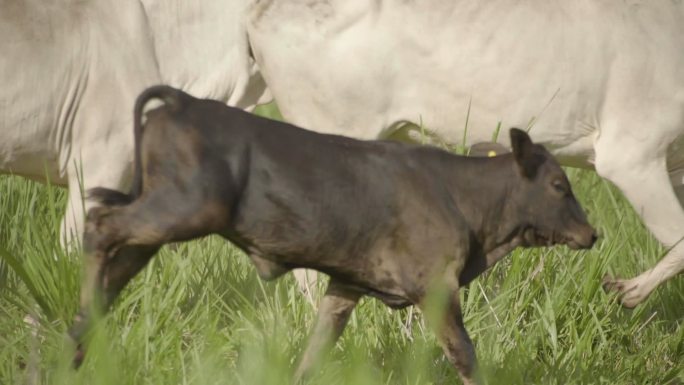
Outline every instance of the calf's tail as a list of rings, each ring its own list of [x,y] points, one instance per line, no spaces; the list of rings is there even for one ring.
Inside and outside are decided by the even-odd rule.
[[[141,195],[142,191],[142,170],[141,143],[143,132],[142,116],[145,106],[151,99],[160,99],[169,108],[173,111],[177,111],[181,109],[184,99],[188,96],[183,92],[170,86],[162,85],[150,87],[143,91],[137,98],[134,108],[134,173],[130,192],[127,194],[114,190],[101,187],[97,187],[89,190],[88,197],[104,205],[123,205],[131,202]]]
[[[186,94],[179,90],[165,85],[158,85],[146,89],[137,98],[134,109],[134,172],[132,186],[129,194],[133,200],[142,194],[142,168],[141,145],[143,131],[142,116],[145,105],[152,99],[161,99],[165,105],[172,110],[177,111],[181,108],[183,100]]]

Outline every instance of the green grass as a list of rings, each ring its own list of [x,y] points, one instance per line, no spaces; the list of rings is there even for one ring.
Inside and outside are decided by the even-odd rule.
[[[0,179],[0,384],[287,384],[315,315],[290,276],[269,284],[260,281],[245,255],[215,236],[162,250],[142,273],[134,279],[96,333],[85,364],[79,372],[69,369],[73,347],[64,334],[78,303],[80,260],[78,254],[66,255],[59,248],[59,220],[65,204],[66,191],[3,175]],[[632,311],[623,309],[601,290],[600,279],[607,272],[629,277],[654,264],[663,252],[616,189],[589,171],[568,171],[579,199],[603,237],[590,252],[576,252],[562,247],[515,252],[462,293],[467,328],[476,345],[480,365],[489,384],[684,384],[684,279],[678,277],[656,291],[647,302]],[[365,299],[357,308],[344,335],[311,384],[456,384],[461,383],[416,310],[392,311],[373,299]],[[22,320],[30,313],[41,322],[35,330]]]

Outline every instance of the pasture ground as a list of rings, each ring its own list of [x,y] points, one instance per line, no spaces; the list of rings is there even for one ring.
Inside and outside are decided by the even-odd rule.
[[[272,283],[261,283],[245,255],[220,238],[210,237],[171,248],[165,247],[144,271],[132,281],[97,332],[81,371],[70,370],[73,346],[64,333],[77,308],[80,267],[79,253],[64,255],[59,246],[58,231],[66,191],[15,177],[0,176],[0,384],[83,384],[104,385],[137,384],[221,384],[276,385],[287,384],[316,314],[289,276]],[[570,169],[569,174],[576,193],[602,237],[590,252],[575,252],[563,247],[515,252],[462,292],[466,326],[474,340],[481,368],[489,384],[529,384],[552,385],[579,384],[684,384],[684,276],[673,279],[635,310],[624,310],[602,291],[600,281],[605,273],[631,276],[654,264],[664,251],[644,229],[634,211],[615,188],[590,172]],[[344,334],[312,384],[457,384],[461,382],[416,310],[391,311],[376,300],[363,299]],[[40,322],[35,330],[22,319],[30,313]]]

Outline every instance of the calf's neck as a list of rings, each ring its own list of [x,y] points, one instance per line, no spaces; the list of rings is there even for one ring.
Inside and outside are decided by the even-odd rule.
[[[533,144],[523,130],[511,129],[512,153],[490,158],[461,157],[439,149],[385,141],[362,141],[340,136],[319,134],[288,124],[258,117],[215,101],[197,99],[171,87],[157,86],[142,92],[135,105],[135,182],[129,194],[98,187],[89,193],[103,205],[88,211],[84,241],[86,261],[80,311],[70,332],[79,343],[76,364],[84,358],[83,338],[93,311],[105,311],[127,283],[165,243],[188,240],[216,233],[242,249],[252,260],[261,279],[272,280],[295,268],[311,268],[330,275],[329,285],[320,305],[318,317],[296,375],[305,375],[342,332],[353,308],[363,295],[375,297],[394,309],[414,305],[424,307],[431,288],[440,287],[447,292],[442,315],[433,325],[446,355],[466,383],[475,383],[476,365],[474,350],[463,323],[458,290],[515,248],[566,244],[573,248],[590,248],[596,237],[573,193],[563,170],[543,147]],[[150,99],[162,99],[163,105],[147,113],[147,121],[142,125],[142,109]]]

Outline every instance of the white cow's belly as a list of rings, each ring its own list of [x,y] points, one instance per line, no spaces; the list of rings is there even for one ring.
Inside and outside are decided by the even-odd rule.
[[[0,164],[0,174],[6,174],[22,176],[41,182],[47,182],[54,185],[66,186],[68,182],[66,176],[60,170],[58,166],[58,159],[46,157],[44,153],[32,153],[15,153],[10,161],[5,161]]]
[[[668,151],[667,164],[668,170],[672,184],[676,187],[679,186],[684,186],[684,135],[680,135],[678,139],[669,146]]]

